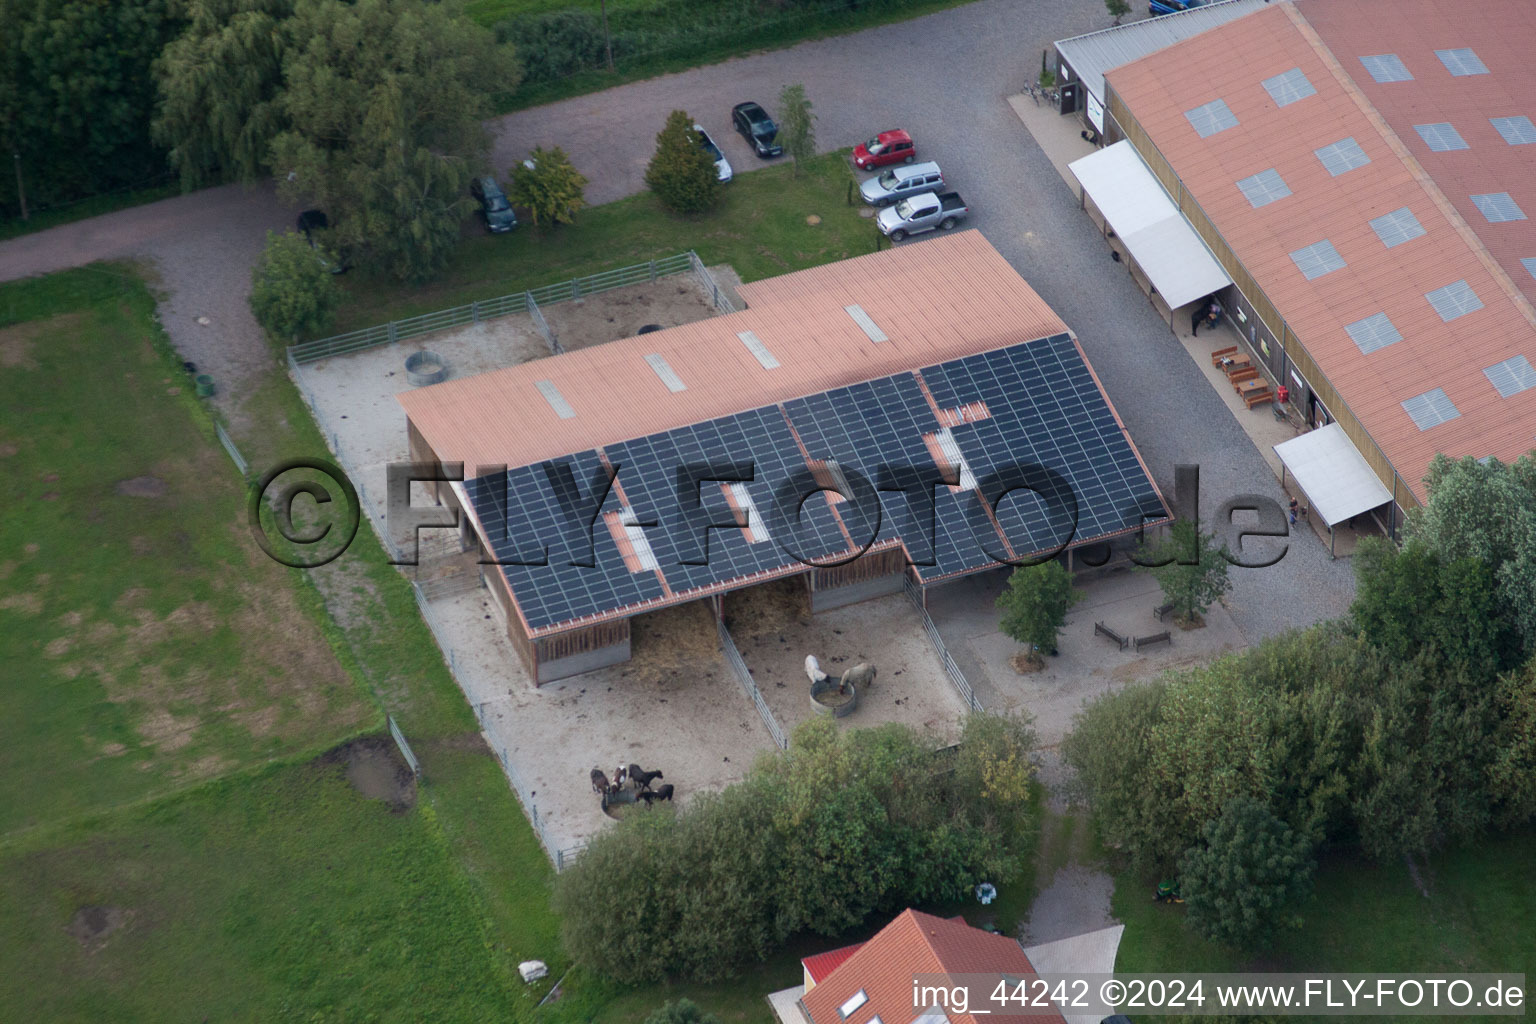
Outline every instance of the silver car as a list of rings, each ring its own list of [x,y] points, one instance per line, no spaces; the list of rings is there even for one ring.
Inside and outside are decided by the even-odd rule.
[[[733,177],[733,170],[723,153],[701,125],[695,123],[692,128],[697,133],[701,147],[711,156],[715,163],[718,180],[723,183],[731,181]]]
[[[923,162],[909,165],[892,166],[876,176],[865,180],[860,187],[861,198],[866,202],[876,206],[885,206],[906,198],[924,193],[941,191],[944,185],[944,177],[937,163]]]

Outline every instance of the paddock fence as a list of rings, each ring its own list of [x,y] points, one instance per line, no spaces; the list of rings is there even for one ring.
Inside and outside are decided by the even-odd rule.
[[[717,618],[716,622],[722,649],[735,676],[753,702],[769,733],[780,750],[787,750],[787,738],[763,697],[723,621]]]
[[[919,615],[925,631],[939,657],[947,675],[969,711],[979,712],[983,709],[970,684],[948,650],[935,624],[926,610],[922,588],[908,576],[904,580],[904,589]]]

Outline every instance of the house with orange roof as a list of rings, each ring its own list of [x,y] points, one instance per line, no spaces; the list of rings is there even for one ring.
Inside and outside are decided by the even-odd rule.
[[[1427,496],[1423,479],[1435,454],[1510,462],[1536,447],[1536,96],[1536,6],[1522,0],[1487,0],[1472,6],[1403,0],[1386,7],[1370,0],[1295,0],[1270,4],[1221,4],[1222,11],[1140,34],[1124,47],[1105,34],[1062,44],[1101,84],[1105,147],[1073,164],[1087,206],[1107,223],[1168,306],[1193,309],[1214,293],[1240,337],[1240,353],[1307,431],[1275,448],[1288,474],[1328,525],[1371,517],[1390,535]]]

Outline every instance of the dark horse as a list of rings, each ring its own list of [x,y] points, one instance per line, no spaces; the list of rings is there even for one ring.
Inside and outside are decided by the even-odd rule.
[[[608,778],[600,769],[595,767],[591,772],[591,778],[592,788],[594,792],[604,795],[609,794],[611,787]]]

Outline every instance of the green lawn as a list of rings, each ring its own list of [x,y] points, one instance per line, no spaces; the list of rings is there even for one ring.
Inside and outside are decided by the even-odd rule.
[[[0,240],[43,231],[50,228],[165,199],[180,193],[180,184],[172,182],[159,185],[96,196],[51,209],[33,212],[28,220],[14,217],[0,222]]]
[[[787,163],[740,175],[726,187],[719,207],[709,215],[687,217],[670,213],[648,192],[578,213],[576,223],[541,232],[527,225],[505,237],[477,233],[463,241],[446,270],[432,284],[406,291],[388,277],[349,276],[345,283],[348,295],[333,334],[535,287],[693,249],[707,264],[730,263],[747,282],[874,251],[878,232],[872,220],[858,215],[863,205],[855,192],[849,205],[849,187],[855,181],[846,151],[821,156],[807,163],[797,179]],[[817,225],[806,222],[813,215],[821,219]]]
[[[378,709],[338,662],[290,572],[260,554],[244,531],[244,484],[213,437],[186,375],[162,342],[148,291],[124,268],[98,267],[0,286],[0,406],[0,460],[14,495],[0,543],[0,658],[6,666],[8,708],[0,723],[0,774],[29,782],[0,792],[0,834],[181,787],[254,762],[316,749],[378,723]]]

